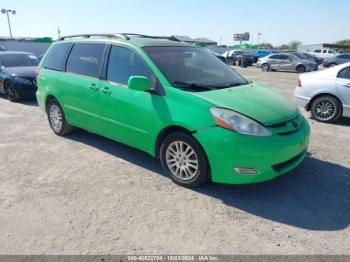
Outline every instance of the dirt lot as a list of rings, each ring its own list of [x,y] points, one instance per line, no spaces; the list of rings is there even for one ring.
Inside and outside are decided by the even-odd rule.
[[[256,185],[232,186],[210,184],[195,190],[180,188],[163,175],[157,162],[144,153],[115,142],[80,130],[67,138],[55,136],[49,128],[45,116],[34,101],[14,104],[0,97],[0,254],[160,254],[305,254],[350,254],[350,119],[331,125],[317,123],[307,116],[312,128],[312,138],[309,150],[310,155],[298,169],[271,182]],[[254,68],[237,70],[249,79],[271,84],[291,97],[297,78],[295,73],[262,72]]]

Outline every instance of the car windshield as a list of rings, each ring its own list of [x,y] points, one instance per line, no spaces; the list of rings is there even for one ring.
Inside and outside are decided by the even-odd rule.
[[[248,81],[246,80],[232,69],[204,48],[188,47],[145,47],[144,50],[163,73],[168,80],[174,87],[193,92],[213,90],[248,84]]]
[[[235,54],[238,55],[244,55],[246,53],[242,51],[235,51]]]
[[[2,63],[4,67],[12,67],[31,66],[37,66],[38,64],[38,59],[35,55],[31,54],[2,54],[0,57]]]

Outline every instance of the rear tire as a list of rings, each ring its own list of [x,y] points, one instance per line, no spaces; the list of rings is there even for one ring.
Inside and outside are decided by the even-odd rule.
[[[176,132],[168,135],[162,142],[160,150],[160,159],[164,172],[176,183],[185,187],[196,187],[208,181],[209,177],[209,165],[204,151],[197,141],[188,134],[180,132]]]
[[[304,73],[306,71],[306,67],[303,65],[298,65],[296,69],[297,73]]]
[[[334,98],[335,97],[324,95],[326,96],[321,96],[312,101],[310,109],[313,118],[319,122],[330,123],[336,122],[342,115],[342,106],[338,99]]]
[[[261,68],[263,72],[264,71],[265,72],[270,71],[270,67],[269,64],[265,63],[266,64],[262,64]]]
[[[54,99],[52,99],[48,102],[47,107],[47,114],[49,123],[52,130],[56,135],[64,136],[70,133],[74,130],[74,127],[70,126],[67,122],[63,111],[61,107],[58,102]]]
[[[5,89],[5,93],[7,98],[10,102],[18,102],[20,99],[20,97],[17,92],[14,88],[10,83],[11,82],[6,81],[4,84],[5,88],[3,89]]]

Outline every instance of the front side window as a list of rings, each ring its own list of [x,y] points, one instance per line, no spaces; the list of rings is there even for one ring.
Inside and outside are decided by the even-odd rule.
[[[350,79],[350,67],[347,67],[343,69],[339,72],[337,77],[339,78],[346,79]]]
[[[72,45],[71,43],[66,43],[62,44],[57,44],[51,47],[48,52],[42,65],[43,68],[59,71],[63,71],[64,69],[64,64],[66,57],[66,56]]]
[[[281,56],[279,55],[272,55],[268,58],[273,59],[280,59]]]
[[[188,91],[205,91],[236,86],[240,85],[244,85],[248,83],[245,79],[225,64],[223,63],[207,50],[201,48],[176,46],[178,47],[144,47],[145,51],[172,85],[174,87]]]
[[[321,53],[321,50],[316,50],[313,52],[317,53]]]
[[[38,59],[35,55],[31,54],[1,54],[0,57],[1,62],[4,67],[13,67],[32,66],[37,66],[38,64]]]
[[[124,85],[128,85],[128,81],[131,76],[144,76],[151,80],[154,87],[155,83],[155,78],[150,69],[146,65],[140,57],[131,50],[127,48],[118,46],[112,46],[111,49],[109,58],[108,62],[107,73],[107,80],[113,82],[118,83]]]
[[[102,60],[105,46],[104,44],[90,43],[79,43],[74,45],[68,59],[67,64],[66,71],[69,72],[91,77],[95,78],[99,77]]]

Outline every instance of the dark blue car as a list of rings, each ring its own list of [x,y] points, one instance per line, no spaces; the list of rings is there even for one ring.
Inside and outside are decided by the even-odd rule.
[[[4,51],[0,53],[0,93],[5,94],[11,102],[15,102],[20,100],[24,98],[34,98],[37,89],[36,80],[36,70],[38,63],[38,57],[31,53],[21,52]]]

